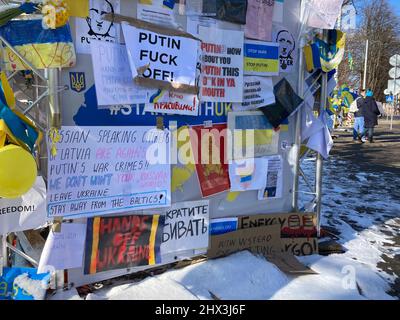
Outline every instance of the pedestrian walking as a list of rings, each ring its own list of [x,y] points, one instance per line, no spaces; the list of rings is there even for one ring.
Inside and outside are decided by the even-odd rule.
[[[372,90],[368,90],[362,107],[362,111],[364,116],[364,124],[365,128],[364,131],[364,135],[362,139],[363,142],[369,141],[370,143],[374,143],[374,127],[378,125],[378,117],[381,113],[380,112],[377,104],[374,98],[373,99],[373,94]]]
[[[355,142],[362,141],[362,138],[364,134],[364,117],[363,112],[364,102],[366,95],[365,89],[364,89],[360,91],[360,96],[351,104],[350,108],[350,112],[355,114],[354,115],[353,140]]]

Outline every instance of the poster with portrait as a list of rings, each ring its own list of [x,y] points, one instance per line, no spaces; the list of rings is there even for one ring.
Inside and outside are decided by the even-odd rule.
[[[81,18],[76,18],[76,37],[75,44],[77,53],[86,54],[91,54],[90,44],[91,40],[95,40],[118,43],[120,39],[120,26],[112,21],[107,21],[103,19],[106,14],[120,14],[120,0],[90,0],[89,16],[85,19]]]
[[[279,57],[280,73],[290,73],[294,72],[294,67],[296,64],[298,55],[297,53],[298,49],[297,42],[297,37],[287,27],[279,25],[274,27],[273,37],[273,41],[279,44]]]

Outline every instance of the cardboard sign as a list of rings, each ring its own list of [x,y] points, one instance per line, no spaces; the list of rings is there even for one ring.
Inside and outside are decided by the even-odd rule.
[[[199,249],[208,247],[209,233],[209,202],[207,199],[202,201],[198,201],[178,203],[174,204],[171,208],[166,211],[165,218],[165,223],[162,236],[161,255],[187,250]]]
[[[310,255],[318,253],[318,249],[316,223],[316,217],[314,213],[295,213],[291,214],[271,214],[239,217],[238,230],[220,235],[212,236],[210,240],[210,246],[207,255],[211,258],[219,257],[243,250],[249,250],[254,253],[266,256],[279,256],[289,254],[300,256]]]
[[[196,170],[200,185],[201,192],[203,197],[207,197],[216,194],[229,190],[230,186],[228,170],[228,166],[226,158],[226,150],[224,135],[226,135],[227,124],[219,124],[208,127],[203,125],[199,126],[193,126],[190,133],[191,137],[191,142],[196,165]]]
[[[315,213],[293,213],[289,214],[270,214],[239,217],[239,222],[238,229],[256,230],[262,227],[269,227],[274,226],[278,227],[280,237],[279,237],[282,248],[282,253],[290,253],[299,256],[311,255],[318,253],[317,229],[316,224],[316,217]]]
[[[201,88],[200,93],[201,97],[201,101],[220,102],[243,102],[243,51],[244,33],[240,31],[225,30],[201,26],[199,26],[199,34],[202,41],[201,48],[202,52],[201,81]]]
[[[248,111],[255,110],[258,108],[275,103],[275,97],[273,91],[273,82],[271,77],[246,76],[244,77],[243,96],[243,103],[233,103],[233,111]]]
[[[270,42],[263,42],[250,40],[246,40],[244,44],[244,74],[247,75],[270,76],[275,76],[279,75],[279,44]]]
[[[99,217],[88,219],[85,255],[85,274],[94,274],[100,272],[138,266],[153,265],[160,262],[160,252],[161,236],[163,228],[163,217],[158,215],[145,215],[139,216],[132,215],[128,216],[108,217]]]
[[[68,217],[79,217],[100,215],[147,208],[166,207],[170,205],[171,167],[169,163],[169,132],[155,129],[151,127],[64,127],[60,131],[61,139],[57,146],[57,155],[54,157],[49,154],[48,170],[49,180],[49,187],[47,199],[49,217],[61,216]]]
[[[274,226],[270,227],[263,227],[248,229],[243,229],[220,235],[211,236],[209,249],[207,253],[208,258],[215,258],[225,256],[239,251],[248,250],[255,254],[266,256],[280,253],[282,249],[282,245],[280,239],[279,228]]]
[[[272,35],[272,20],[274,8],[274,1],[270,1],[248,0],[246,18],[245,34],[247,38],[260,40],[265,41],[271,41]]]
[[[70,223],[63,223],[61,226],[61,232],[56,233],[51,230],[45,244],[40,260],[38,270],[39,273],[51,271],[78,268],[82,266],[85,243],[86,231],[86,224]]]
[[[195,86],[196,82],[196,77],[197,53],[199,41],[181,36],[174,36],[161,34],[147,30],[137,28],[127,24],[123,24],[122,27],[127,48],[133,64],[138,68],[146,68],[141,76],[142,78],[167,82],[174,84],[179,84]]]
[[[111,106],[128,104],[143,103],[147,102],[148,96],[148,90],[135,84],[132,77],[135,73],[137,74],[136,68],[133,69],[127,68],[129,61],[126,49],[124,45],[100,41],[95,40],[91,42],[91,48],[93,65],[96,88],[97,101],[99,106]]]
[[[104,20],[105,14],[116,14],[120,12],[120,0],[90,0],[89,17],[85,19],[81,18],[75,18],[76,32],[76,38],[75,45],[77,53],[90,54],[90,46],[91,40],[96,40],[115,43],[119,43],[120,39],[120,29],[119,25],[114,23],[114,21],[108,21]]]
[[[163,113],[168,114],[177,114],[186,115],[197,116],[199,112],[199,108],[200,104],[197,95],[192,94],[188,94],[170,91],[160,89],[154,93],[150,93],[150,103],[146,103],[145,108],[145,112]]]
[[[19,198],[15,199],[10,199],[0,198],[0,235],[15,232],[38,228],[46,224],[46,186],[43,177],[38,176],[34,185],[28,192]]]

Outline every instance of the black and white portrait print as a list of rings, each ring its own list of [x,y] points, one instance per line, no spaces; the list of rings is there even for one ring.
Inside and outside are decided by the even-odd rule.
[[[76,49],[78,53],[90,53],[90,41],[95,40],[111,42],[118,42],[120,35],[120,26],[112,21],[104,20],[104,17],[108,14],[118,14],[120,11],[120,0],[90,0],[89,15],[86,19],[77,18],[77,24],[76,31],[77,29]]]
[[[296,55],[296,44],[294,36],[287,30],[283,29],[278,32],[276,37],[276,41],[279,45],[279,49],[280,71],[283,72],[291,72],[295,63]]]

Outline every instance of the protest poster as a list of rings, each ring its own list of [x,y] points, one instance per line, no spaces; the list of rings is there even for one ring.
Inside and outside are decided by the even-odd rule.
[[[277,198],[281,198],[283,189],[283,166],[282,159],[280,155],[276,156],[266,157],[267,165],[266,163],[267,169],[267,175],[266,184],[260,189],[258,197],[259,200],[263,200]]]
[[[48,272],[52,272],[59,270],[78,268],[83,265],[83,259],[86,234],[86,224],[78,223],[63,223],[61,226],[61,232],[56,232],[50,231],[41,255],[38,268],[38,273]]]
[[[184,202],[175,204],[170,208],[168,208],[165,214],[165,222],[162,236],[161,253],[162,255],[179,251],[200,249],[208,247],[209,233],[209,200],[202,200],[200,201]]]
[[[267,178],[268,166],[268,159],[264,158],[251,158],[248,159],[233,161],[229,165],[229,174],[231,186],[230,191],[233,192],[241,192],[255,190],[259,190],[265,187]]]
[[[270,76],[275,76],[279,75],[279,44],[272,42],[264,42],[252,40],[246,40],[244,44],[244,74],[247,75]]]
[[[276,26],[274,32],[274,41],[279,44],[279,64],[281,73],[291,73],[295,71],[294,67],[297,61],[297,55],[298,57],[297,51],[298,49],[296,45],[296,39],[293,33],[287,28],[283,26]]]
[[[193,16],[216,16],[216,3],[215,1],[193,0],[175,0],[178,4],[178,12],[180,15]]]
[[[253,231],[261,227],[266,227],[277,226],[280,237],[279,237],[282,248],[282,253],[290,253],[299,256],[317,254],[318,252],[317,230],[316,213],[289,213],[287,214],[270,214],[239,217],[238,230],[245,229]]]
[[[280,133],[274,129],[262,112],[258,111],[248,111],[244,112],[228,112],[228,130],[234,135],[235,139],[228,140],[229,159],[241,159],[276,155],[278,152],[279,139]],[[240,139],[236,137],[242,137]]]
[[[200,186],[202,196],[206,197],[229,190],[230,186],[228,168],[228,164],[226,156],[226,144],[227,124],[214,124],[210,126],[201,125],[191,127],[190,136],[197,174]]]
[[[274,4],[272,21],[276,23],[282,23],[283,21],[283,16],[284,10],[285,0],[274,0]]]
[[[207,12],[211,12],[215,7],[216,11],[216,17],[217,19],[243,25],[246,23],[247,0],[203,0],[203,10]]]
[[[137,67],[146,69],[137,77],[152,80],[157,87],[157,81],[167,82],[171,84],[171,88],[178,90],[180,85],[185,85],[195,87],[196,83],[196,69],[197,65],[199,41],[193,38],[181,36],[174,36],[137,28],[127,24],[123,24],[122,27],[127,49],[131,59],[131,63]]]
[[[272,21],[274,10],[274,0],[248,0],[246,17],[245,34],[246,38],[254,39],[264,41],[272,41]]]
[[[211,236],[216,235],[220,235],[231,232],[237,230],[238,222],[238,218],[236,217],[232,217],[234,218],[226,218],[212,219],[210,222],[210,234]]]
[[[188,94],[171,91],[163,90],[160,89],[155,92],[150,92],[150,96],[149,103],[146,103],[145,108],[146,112],[162,113],[169,114],[177,114],[182,115],[197,116],[199,112],[200,103],[197,95],[193,94]]]
[[[244,77],[243,96],[243,103],[233,103],[232,105],[234,111],[247,111],[256,110],[261,107],[275,103],[275,97],[273,91],[273,82],[271,77],[247,76]]]
[[[305,17],[308,17],[306,24],[310,27],[321,29],[334,29],[336,22],[338,18],[341,13],[342,7],[344,0],[307,0],[305,8]]]
[[[97,101],[99,106],[111,106],[128,104],[145,103],[148,98],[148,90],[135,84],[132,77],[135,73],[137,74],[136,68],[130,70],[128,55],[124,45],[108,42],[93,40],[90,45],[91,47],[92,58],[96,88]]]
[[[164,217],[159,215],[125,215],[127,216],[105,217],[97,217],[88,219],[87,225],[84,270],[84,274],[93,274],[105,271],[141,266],[154,265],[160,262],[160,247],[164,221]]]
[[[162,26],[177,28],[178,26],[175,20],[173,12],[170,8],[164,7],[159,7],[152,5],[137,3],[137,18],[141,20],[156,24]]]
[[[34,185],[28,192],[19,198],[15,199],[10,199],[0,198],[0,235],[15,232],[38,228],[45,225],[47,217],[46,212],[46,186],[42,177],[38,176]]]
[[[91,52],[90,46],[91,40],[96,40],[108,42],[119,43],[120,39],[120,26],[113,21],[107,21],[103,18],[108,14],[116,14],[120,13],[120,0],[89,0],[89,15],[86,19],[80,18],[75,18],[76,32],[75,48],[77,53],[86,54],[90,54]]]
[[[54,157],[49,151],[48,172],[49,178],[47,198],[48,213],[49,217],[61,216],[66,217],[86,217],[149,208],[166,207],[170,205],[171,168],[169,158],[170,137],[168,131],[159,130],[154,127],[71,127],[65,126],[60,131],[60,140],[57,144],[57,153]]]
[[[202,41],[201,47],[202,53],[201,77],[200,81],[201,85],[200,96],[201,101],[208,102],[243,102],[243,53],[244,33],[241,31],[223,30],[209,27],[199,26],[199,35]]]

